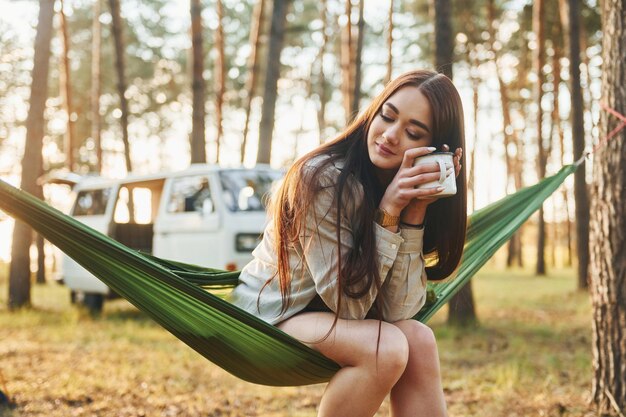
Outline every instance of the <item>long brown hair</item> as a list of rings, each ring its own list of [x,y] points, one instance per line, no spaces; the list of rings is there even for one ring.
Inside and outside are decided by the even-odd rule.
[[[344,163],[340,175],[336,178],[333,204],[336,210],[336,235],[339,242],[342,218],[346,209],[345,204],[353,204],[356,224],[351,224],[354,246],[345,254],[341,254],[341,243],[337,245],[338,266],[337,270],[338,290],[337,315],[340,310],[342,295],[357,299],[368,293],[373,284],[380,290],[381,278],[378,273],[374,220],[375,212],[385,190],[375,174],[375,168],[368,155],[367,136],[370,125],[388,98],[401,88],[408,86],[417,87],[428,100],[432,111],[432,145],[440,150],[443,144],[447,144],[452,151],[465,146],[462,103],[456,88],[446,76],[429,70],[415,70],[403,74],[390,82],[339,136],[302,157],[289,169],[270,206],[275,232],[275,248],[277,255],[277,272],[283,301],[282,314],[287,309],[293,271],[290,270],[289,251],[305,233],[308,208],[312,206],[317,194],[323,189],[319,177],[328,165],[340,160]],[[429,280],[440,280],[449,276],[456,268],[462,255],[466,229],[466,189],[465,170],[461,170],[457,180],[457,195],[437,200],[428,206],[425,221],[424,252],[427,263],[426,271]],[[355,180],[362,186],[362,199],[356,203],[354,189],[348,182]],[[326,156],[321,164],[306,164],[319,156]]]

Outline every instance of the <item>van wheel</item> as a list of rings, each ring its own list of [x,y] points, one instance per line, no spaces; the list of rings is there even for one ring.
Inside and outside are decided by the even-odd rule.
[[[102,312],[104,301],[104,295],[97,293],[85,293],[84,295],[82,304],[88,309],[91,314],[99,314]]]

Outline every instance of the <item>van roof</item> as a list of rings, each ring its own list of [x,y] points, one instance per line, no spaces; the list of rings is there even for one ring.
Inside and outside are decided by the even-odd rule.
[[[255,170],[268,171],[277,171],[266,164],[258,164],[251,168],[242,166],[236,167],[222,167],[217,165],[200,163],[198,164],[193,164],[183,170],[173,171],[167,171],[150,174],[137,174],[131,173],[123,178],[111,178],[96,176],[84,176],[76,185],[76,189],[93,188],[104,188],[118,183],[127,184],[148,181],[160,180],[169,177],[177,177],[191,175],[197,175],[214,172],[225,171]]]

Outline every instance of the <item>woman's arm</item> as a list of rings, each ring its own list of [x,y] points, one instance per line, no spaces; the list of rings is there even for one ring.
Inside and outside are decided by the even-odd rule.
[[[400,227],[400,233],[404,241],[400,247],[395,261],[381,289],[380,297],[382,304],[381,316],[384,321],[391,322],[409,319],[416,315],[424,304],[426,299],[426,286],[427,280],[422,248],[424,229]]]
[[[300,238],[299,242],[302,248],[304,263],[315,284],[317,293],[328,307],[335,312],[339,311],[339,317],[345,319],[364,319],[371,307],[377,295],[376,285],[372,285],[368,293],[358,299],[351,298],[342,293],[340,307],[338,303],[338,297],[339,285],[337,279],[339,260],[336,223],[337,215],[335,198],[336,190],[334,183],[334,179],[324,173],[320,177],[320,181],[324,187],[315,197],[313,206],[309,208],[304,233]],[[379,275],[383,281],[389,274],[401,248],[404,243],[404,238],[398,233],[394,233],[376,224],[375,233],[379,271]],[[353,249],[353,238],[352,223],[349,218],[350,209],[346,209],[342,218],[339,234],[339,241],[341,245],[341,257],[345,259],[349,251]],[[345,202],[349,205],[355,202]]]

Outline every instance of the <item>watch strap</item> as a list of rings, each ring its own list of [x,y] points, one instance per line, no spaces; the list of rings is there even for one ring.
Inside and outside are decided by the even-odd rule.
[[[400,221],[400,216],[394,216],[389,213],[381,208],[376,211],[375,221],[383,227],[394,226],[399,225]]]

